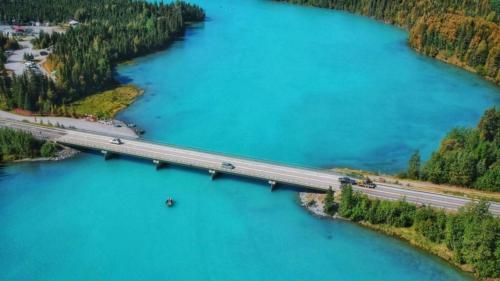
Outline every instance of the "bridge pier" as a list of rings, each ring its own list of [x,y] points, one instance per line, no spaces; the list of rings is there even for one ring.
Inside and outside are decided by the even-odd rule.
[[[153,164],[155,164],[156,170],[159,170],[164,167],[168,166],[168,164],[159,160],[155,160],[157,159],[153,160]]]
[[[101,150],[101,152],[104,156],[104,160],[106,160],[106,161],[116,157],[118,155],[116,154],[105,150]]]
[[[271,188],[271,192],[275,190],[277,187],[277,182],[272,180],[269,180],[268,183],[270,184]]]
[[[210,177],[211,175],[211,180],[213,180],[218,176],[218,172],[214,170],[210,169],[209,171]]]

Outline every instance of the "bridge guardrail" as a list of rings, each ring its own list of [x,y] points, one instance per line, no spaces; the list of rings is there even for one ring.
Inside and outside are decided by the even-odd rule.
[[[259,173],[247,171],[237,171],[239,170],[231,171],[220,169],[220,161],[198,160],[188,161],[190,160],[180,159],[183,157],[174,156],[170,154],[157,155],[161,152],[153,153],[146,152],[138,153],[137,149],[133,150],[123,147],[113,147],[102,145],[97,145],[91,142],[76,140],[71,140],[71,142],[65,142],[75,145],[98,150],[103,150],[119,154],[125,154],[147,159],[153,159],[187,166],[196,167],[202,169],[212,169],[223,173],[239,175],[266,180],[274,180],[282,183],[286,183],[294,185],[305,186],[313,188],[319,188],[323,189],[329,186],[337,187],[339,185],[335,182],[322,181],[315,179],[310,179],[302,181],[292,179],[298,177],[293,175],[283,176],[269,176],[264,173]],[[315,184],[311,184],[311,182],[316,182]]]
[[[312,172],[317,172],[328,173],[334,175],[339,175],[339,174],[329,170],[325,168],[325,169],[308,166],[285,163],[271,160],[265,159],[256,158],[247,156],[241,156],[228,153],[213,152],[199,148],[188,146],[182,146],[165,142],[157,141],[141,138],[134,138],[120,135],[120,136],[105,133],[82,129],[74,128],[62,128],[63,130],[80,132],[84,133],[88,133],[115,138],[116,137],[123,139],[135,141],[139,141],[150,144],[157,145],[167,146],[178,149],[187,150],[214,155],[231,158],[236,158],[238,159],[273,164],[286,167],[299,169],[308,170]],[[32,123],[28,123],[33,125],[40,126],[38,124]],[[60,129],[59,127],[54,129]]]

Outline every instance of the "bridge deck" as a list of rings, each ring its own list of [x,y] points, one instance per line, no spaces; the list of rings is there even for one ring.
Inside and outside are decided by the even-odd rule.
[[[153,143],[135,139],[123,139],[123,145],[109,143],[113,137],[90,132],[42,127],[32,124],[0,119],[0,126],[30,131],[35,135],[50,137],[59,143],[73,146],[148,159],[153,161],[186,166],[214,171],[220,173],[231,174],[263,180],[273,183],[294,185],[313,190],[326,191],[330,186],[335,190],[339,189],[340,185],[338,180],[340,176],[327,171],[315,170],[267,162],[211,153],[190,149],[186,149],[164,144]],[[364,188],[356,186],[352,187],[372,197],[394,200],[405,198],[408,202],[430,205],[444,209],[455,210],[471,201],[467,198],[407,189],[382,183],[377,183],[377,187],[373,189]],[[500,204],[491,202],[490,211],[497,216],[500,216]],[[222,168],[221,163],[228,162],[234,165],[234,169]]]

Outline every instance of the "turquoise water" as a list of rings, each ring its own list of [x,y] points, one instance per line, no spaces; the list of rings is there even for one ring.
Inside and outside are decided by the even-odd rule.
[[[403,170],[414,149],[419,149],[424,157],[428,157],[448,130],[455,126],[475,126],[485,109],[495,104],[500,106],[500,91],[489,83],[458,68],[418,55],[407,46],[407,32],[369,19],[341,12],[262,1],[249,0],[245,1],[194,1],[206,8],[209,19],[205,24],[189,30],[185,39],[164,52],[138,60],[137,65],[124,67],[119,71],[125,81],[131,81],[147,90],[147,94],[120,117],[134,121],[146,129],[148,138],[210,150],[317,167],[343,166],[392,172]]]
[[[259,1],[243,1],[197,1],[208,11],[209,21],[189,30],[183,40],[176,43],[167,51],[137,60],[136,64],[121,67],[118,74],[123,81],[130,81],[146,89],[145,95],[119,117],[134,121],[147,130],[146,138],[216,151],[318,167],[337,165],[393,171],[401,169],[412,150],[420,148],[426,156],[452,126],[476,124],[484,108],[499,103],[498,90],[474,75],[415,54],[406,45],[404,31],[360,17],[338,12]],[[96,154],[83,154],[73,159],[58,163],[12,165],[0,169],[0,280],[466,280],[470,279],[438,259],[416,250],[397,240],[380,235],[350,223],[315,218],[298,206],[295,190],[282,189],[272,193],[264,183],[224,177],[211,183],[206,172],[172,168],[156,171],[151,163],[130,159],[105,161]],[[179,203],[169,210],[163,205],[166,196],[173,196]]]
[[[245,182],[238,179],[224,178],[211,182],[207,174],[179,169],[168,169],[157,172],[151,163],[123,160],[104,161],[101,157],[85,155],[63,163],[10,166],[3,170],[0,191],[0,280],[331,280],[468,280],[455,270],[439,261],[407,246],[402,242],[382,236],[350,223],[315,218],[303,210],[296,202],[296,193],[288,190],[269,191],[269,187],[260,182]],[[167,196],[173,196],[178,202],[174,208],[165,208],[164,201]]]

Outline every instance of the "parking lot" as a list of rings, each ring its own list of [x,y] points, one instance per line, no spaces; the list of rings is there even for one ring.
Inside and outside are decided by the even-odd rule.
[[[20,45],[20,49],[6,52],[7,57],[7,61],[5,65],[6,69],[11,71],[17,75],[21,75],[25,70],[30,69],[43,73],[48,76],[50,75],[42,66],[51,50],[46,49],[34,50],[31,40],[37,37],[40,33],[40,31],[51,34],[53,32],[64,32],[64,28],[57,26],[23,26],[24,31],[26,32],[21,35],[14,36]],[[0,31],[4,34],[13,34],[14,30],[12,26],[6,25],[0,25]],[[34,65],[25,64],[24,55],[26,54],[32,54],[34,57]]]

